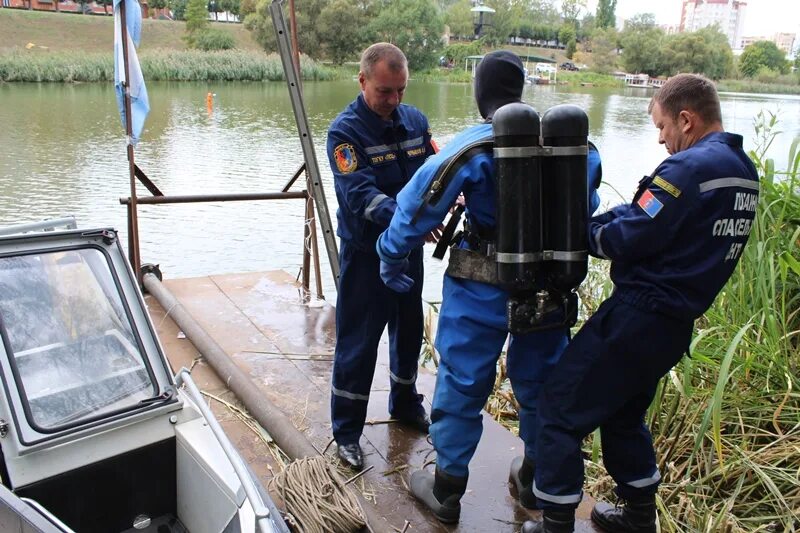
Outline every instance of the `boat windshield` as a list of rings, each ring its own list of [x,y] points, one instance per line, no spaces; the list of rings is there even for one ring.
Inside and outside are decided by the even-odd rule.
[[[141,401],[154,395],[156,387],[144,359],[105,254],[97,248],[82,248],[0,258],[0,330],[12,373],[30,425],[40,431],[47,432],[79,424],[106,414],[138,405]]]

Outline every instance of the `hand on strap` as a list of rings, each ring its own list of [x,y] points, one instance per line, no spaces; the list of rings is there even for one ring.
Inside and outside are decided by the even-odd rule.
[[[388,263],[382,260],[380,264],[380,276],[385,285],[396,292],[404,293],[409,291],[414,284],[414,280],[406,274],[409,264],[408,259],[404,259],[396,263]]]

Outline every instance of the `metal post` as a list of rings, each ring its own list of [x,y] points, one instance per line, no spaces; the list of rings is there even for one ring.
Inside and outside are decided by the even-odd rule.
[[[131,193],[130,198],[129,225],[130,234],[129,239],[130,246],[129,253],[137,284],[141,287],[141,261],[139,247],[136,184],[136,169],[132,139],[132,124],[130,86],[130,74],[128,52],[128,36],[126,20],[126,1],[122,0],[120,4],[120,17],[124,72],[125,74],[124,95],[126,138]]]
[[[309,196],[306,200],[305,205],[304,228],[304,234],[302,243],[303,247],[302,279],[303,295],[303,300],[307,301],[310,294],[310,249],[310,227],[309,220],[313,220],[313,197]]]
[[[318,218],[319,218],[335,285],[338,291],[339,277],[338,251],[317,161],[296,73],[292,65],[291,52],[285,21],[279,0],[273,0],[269,7],[277,37],[278,46],[288,86],[293,109],[303,150],[306,168],[311,184],[310,192],[315,199]]]

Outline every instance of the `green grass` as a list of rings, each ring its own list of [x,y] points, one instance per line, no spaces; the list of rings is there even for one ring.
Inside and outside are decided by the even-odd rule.
[[[796,95],[800,94],[800,76],[798,76],[798,83],[793,84],[783,83],[768,83],[755,80],[743,79],[731,79],[721,80],[717,82],[717,90],[726,92],[749,93],[783,94]]]
[[[12,49],[25,47],[31,42],[34,46],[31,51],[42,53],[72,51],[87,53],[98,53],[105,49],[111,50],[113,46],[113,17],[32,11],[15,9],[0,9],[0,53]],[[186,45],[181,38],[184,34],[185,23],[180,21],[143,19],[141,51],[161,49],[186,50]],[[237,49],[257,51],[261,49],[242,24],[215,23],[211,22],[210,27],[230,34],[234,37]]]
[[[205,52],[194,50],[151,50],[141,53],[140,60],[144,77],[148,81],[276,81],[284,79],[283,68],[279,57],[275,54],[268,55],[257,51],[232,50],[215,52]],[[113,80],[113,56],[112,52],[91,54],[71,52],[61,52],[45,54],[31,53],[27,50],[15,50],[0,55],[0,81],[13,82],[108,82]],[[329,80],[335,78],[335,72],[303,56],[301,60],[301,77],[307,80]]]

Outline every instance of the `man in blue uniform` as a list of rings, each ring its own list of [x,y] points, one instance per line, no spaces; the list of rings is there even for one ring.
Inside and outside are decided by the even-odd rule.
[[[506,312],[509,293],[491,283],[454,276],[449,269],[444,281],[436,343],[440,358],[432,411],[431,437],[438,456],[435,475],[422,470],[412,473],[410,486],[413,494],[429,507],[441,522],[457,523],[460,513],[460,499],[466,488],[469,464],[483,431],[481,412],[494,385],[497,361],[509,333]],[[459,195],[463,192],[469,231],[459,245],[479,253],[487,260],[493,246],[495,222],[495,192],[492,117],[501,106],[521,100],[524,83],[524,68],[517,54],[498,50],[486,55],[476,69],[475,96],[480,113],[485,121],[460,133],[439,153],[428,160],[397,197],[397,209],[388,228],[379,238],[377,248],[381,261],[381,276],[388,286],[399,291],[417,288],[418,283],[406,263],[428,232],[442,221]],[[508,374],[520,406],[520,434],[525,444],[525,457],[512,462],[511,477],[520,492],[521,503],[528,507],[536,506],[532,491],[535,436],[536,398],[541,384],[567,344],[568,330],[564,328],[512,336],[507,353]],[[600,179],[600,159],[595,150],[589,154],[590,214],[600,202],[596,192]]]
[[[655,497],[660,480],[651,436],[643,417],[653,398],[658,381],[687,353],[695,320],[706,311],[733,272],[749,234],[758,201],[759,181],[754,166],[742,148],[742,137],[723,131],[718,97],[712,82],[700,76],[684,74],[670,78],[654,96],[648,109],[670,156],[651,175],[642,179],[631,204],[619,206],[590,220],[590,252],[597,257],[611,260],[611,276],[616,289],[573,339],[541,393],[539,405],[537,456],[547,458],[535,472],[534,494],[544,507],[544,522],[524,524],[523,532],[573,532],[574,510],[582,499],[583,471],[581,439],[600,427],[604,465],[617,484],[616,493],[627,504],[617,507],[598,502],[591,515],[594,522],[608,532],[657,532]]]
[[[364,425],[377,356],[377,348],[384,328],[389,325],[391,391],[389,399],[389,411],[392,418],[427,433],[429,422],[415,385],[423,331],[423,314],[421,296],[423,273],[421,245],[415,248],[409,258],[409,275],[416,281],[414,289],[403,295],[388,289],[381,281],[375,243],[379,233],[386,228],[396,208],[395,196],[427,158],[434,153],[428,121],[418,109],[401,103],[408,79],[407,61],[401,50],[388,43],[378,43],[368,47],[362,55],[359,74],[360,94],[332,123],[328,131],[327,150],[338,201],[338,234],[341,239],[339,284],[336,311],[336,345],[332,377],[331,420],[339,457],[350,466],[359,469],[363,467],[363,456],[359,441]]]

